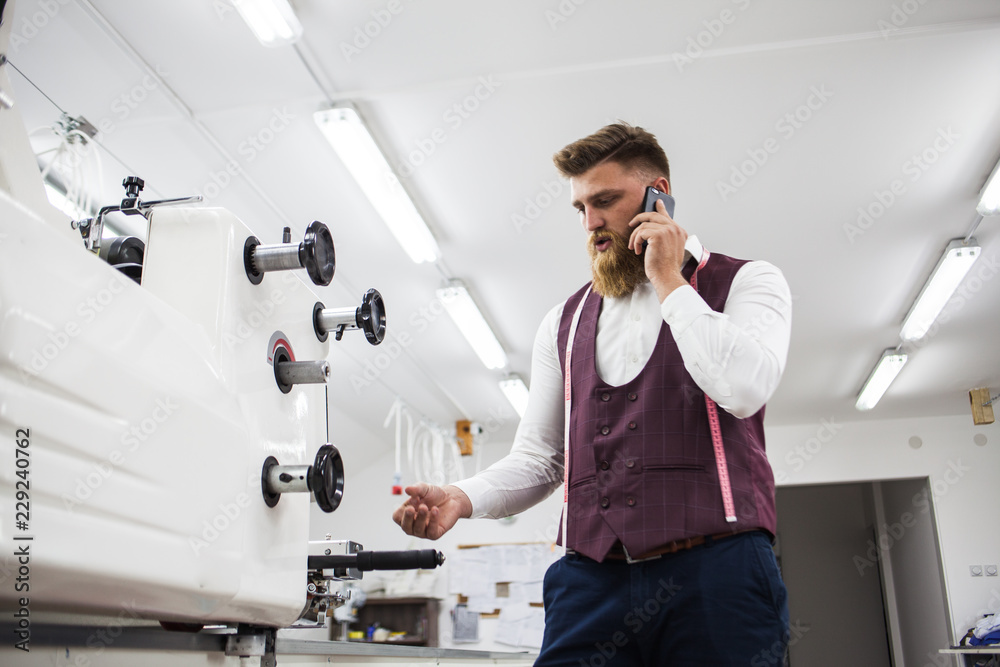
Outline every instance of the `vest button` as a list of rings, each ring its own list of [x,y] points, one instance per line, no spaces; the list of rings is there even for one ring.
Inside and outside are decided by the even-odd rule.
[[[611,467],[608,461],[605,460],[601,462],[600,466],[602,470],[607,470]]]
[[[601,396],[601,400],[605,402],[607,402],[611,399],[610,393],[606,392],[603,392]]]
[[[635,467],[635,463],[634,459],[627,459],[624,465],[628,468],[633,468]]]
[[[626,501],[628,506],[632,507],[637,503],[633,497],[628,497]]]
[[[607,497],[603,497],[600,502],[601,507],[607,509],[610,505],[610,501]]]
[[[637,426],[636,422],[632,421],[631,420],[628,424],[628,428],[631,430],[636,430]]]
[[[602,435],[608,435],[610,432],[610,428],[607,426],[603,426],[600,431]]]
[[[637,394],[633,392],[634,393],[629,393],[627,397],[629,401],[633,401],[637,400]]]

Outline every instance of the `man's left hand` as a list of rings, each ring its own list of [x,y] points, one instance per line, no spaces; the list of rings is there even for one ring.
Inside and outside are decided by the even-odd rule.
[[[686,284],[681,272],[685,255],[685,245],[688,234],[667,214],[663,200],[656,200],[656,211],[639,213],[628,225],[633,228],[629,241],[629,249],[638,254],[643,253],[643,241],[648,242],[645,252],[644,262],[646,274],[657,293],[658,299],[662,303],[666,296],[675,289]]]

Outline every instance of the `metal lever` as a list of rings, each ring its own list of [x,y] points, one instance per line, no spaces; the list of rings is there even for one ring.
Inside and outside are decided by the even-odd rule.
[[[308,556],[308,569],[327,569],[354,568],[361,571],[385,570],[420,569],[433,569],[444,563],[446,557],[439,551],[431,549],[424,550],[394,551],[362,551],[352,554],[340,555]]]
[[[244,248],[244,264],[248,279],[254,284],[260,284],[265,272],[305,268],[314,284],[324,286],[329,285],[335,272],[335,249],[331,233],[326,225],[318,221],[314,221],[307,226],[303,242],[297,244],[287,243],[267,245],[262,245],[256,237],[247,237]],[[291,234],[287,232],[283,235],[287,238]]]
[[[313,317],[314,329],[319,341],[325,342],[330,332],[335,332],[335,340],[341,340],[344,331],[360,329],[365,333],[366,338],[371,345],[379,345],[385,337],[386,319],[384,303],[379,291],[370,288],[363,296],[361,307],[327,308],[319,301],[314,306]]]

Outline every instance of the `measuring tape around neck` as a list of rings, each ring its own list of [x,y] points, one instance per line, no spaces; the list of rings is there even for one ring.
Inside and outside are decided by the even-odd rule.
[[[716,402],[705,393],[705,400],[717,469],[718,477],[720,484],[726,521],[732,523],[737,521],[735,507],[722,438],[720,422]],[[704,248],[701,260],[691,277],[690,283],[697,293],[697,274],[706,264],[711,253]]]
[[[564,370],[564,408],[565,412],[564,427],[564,499],[562,515],[562,536],[564,549],[568,549],[568,503],[570,448],[570,420],[572,400],[572,390],[571,373],[572,353],[577,327],[585,304],[592,288],[589,284],[572,318],[568,334]]]

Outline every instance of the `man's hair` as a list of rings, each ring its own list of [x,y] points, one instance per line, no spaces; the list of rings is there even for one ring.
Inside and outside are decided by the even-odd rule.
[[[567,178],[581,175],[597,165],[607,161],[616,162],[627,169],[634,169],[651,179],[662,176],[670,182],[669,165],[665,152],[658,143],[655,136],[642,128],[621,121],[604,127],[593,134],[569,144],[553,156],[553,160],[560,173]]]

